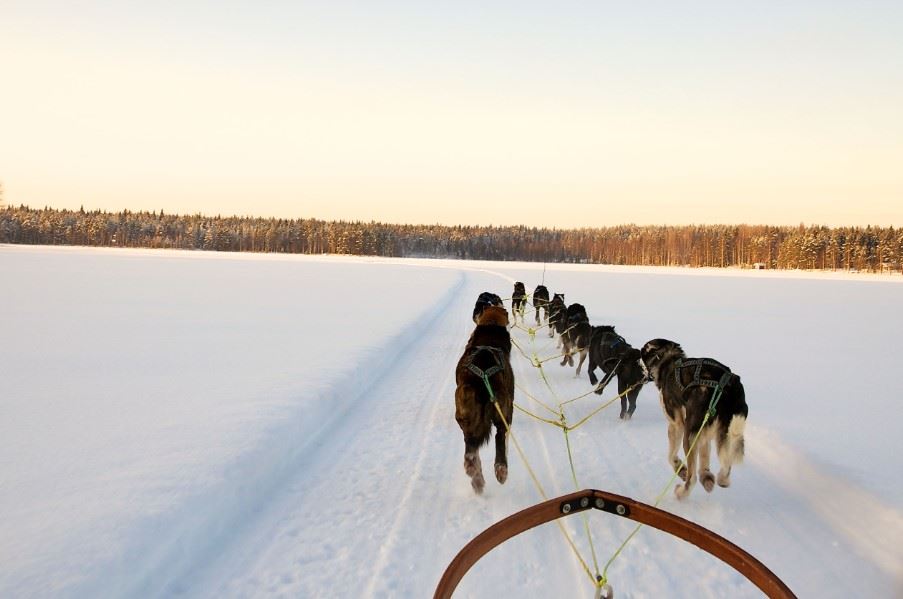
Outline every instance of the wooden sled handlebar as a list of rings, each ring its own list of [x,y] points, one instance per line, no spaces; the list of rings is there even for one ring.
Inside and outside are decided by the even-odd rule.
[[[509,539],[537,526],[565,516],[591,509],[597,509],[647,525],[675,536],[693,544],[734,568],[772,599],[795,599],[795,595],[771,570],[750,554],[719,535],[690,521],[660,509],[641,503],[629,498],[598,490],[583,490],[534,505],[512,515],[489,527],[468,543],[451,562],[440,580],[434,594],[434,599],[450,599],[459,582],[472,566],[491,550]]]

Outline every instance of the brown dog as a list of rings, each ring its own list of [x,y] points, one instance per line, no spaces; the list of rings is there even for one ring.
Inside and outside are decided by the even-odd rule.
[[[511,339],[507,328],[509,316],[503,307],[488,306],[478,318],[477,324],[456,367],[455,417],[463,433],[465,445],[464,468],[476,493],[481,494],[485,485],[478,448],[489,441],[492,425],[495,425],[495,477],[501,485],[506,481],[508,470],[506,452],[507,431],[505,421],[510,426],[513,412],[514,376],[510,364]],[[504,422],[498,412],[504,414]]]

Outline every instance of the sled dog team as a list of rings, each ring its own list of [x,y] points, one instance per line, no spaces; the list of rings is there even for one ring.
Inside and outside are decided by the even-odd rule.
[[[596,326],[590,325],[585,308],[580,303],[566,304],[563,293],[555,293],[550,300],[548,288],[539,284],[532,295],[536,324],[547,323],[550,337],[556,336],[563,355],[561,365],[573,366],[577,354],[576,376],[588,355],[587,377],[600,395],[609,381],[617,376],[621,406],[620,419],[629,420],[636,409],[636,400],[644,383],[653,380],[660,393],[660,401],[668,426],[668,462],[684,482],[675,488],[676,497],[683,499],[689,494],[697,479],[709,493],[715,486],[729,487],[732,464],[741,463],[744,453],[744,430],[748,410],[740,377],[718,361],[708,358],[688,358],[678,343],[664,339],[649,340],[640,350],[633,347],[609,325]],[[513,412],[514,376],[510,362],[512,344],[509,329],[524,318],[529,297],[522,282],[516,282],[511,299],[511,322],[503,301],[498,295],[488,292],[479,294],[473,312],[474,329],[456,366],[455,417],[463,433],[465,446],[464,468],[476,493],[481,494],[485,485],[478,448],[488,442],[495,426],[495,476],[500,485],[506,481],[508,472],[506,448],[507,427],[511,425]],[[714,440],[720,468],[716,477],[710,469],[711,444]],[[686,467],[678,456],[679,444],[684,448]],[[603,379],[599,381],[594,372],[601,368]]]

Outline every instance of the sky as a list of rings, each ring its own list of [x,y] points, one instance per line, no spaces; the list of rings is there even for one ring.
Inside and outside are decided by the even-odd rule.
[[[160,2],[53,2],[0,0],[0,176],[6,204],[95,209],[423,223],[574,227],[637,224],[749,223],[903,226],[903,3],[897,2],[456,2]]]

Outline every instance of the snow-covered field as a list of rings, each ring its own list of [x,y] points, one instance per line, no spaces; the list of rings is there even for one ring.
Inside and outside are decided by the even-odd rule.
[[[453,416],[454,366],[473,327],[470,317],[476,295],[487,289],[509,298],[514,279],[533,289],[543,276],[543,265],[527,264],[0,246],[0,597],[139,597],[154,596],[429,597],[447,564],[469,539],[499,519],[542,500],[512,446],[509,481],[501,487],[490,476],[484,496],[474,496],[462,468],[463,441]],[[593,324],[612,324],[635,346],[657,336],[680,341],[690,356],[709,356],[729,364],[743,379],[750,408],[746,461],[734,470],[732,487],[706,494],[699,484],[684,503],[669,493],[660,506],[713,529],[759,557],[801,597],[903,597],[903,379],[900,375],[903,292],[901,277],[550,265],[544,275],[547,286],[586,306]],[[601,488],[651,503],[668,480],[665,425],[653,386],[643,388],[633,421],[621,422],[614,406],[571,434],[580,488]],[[612,565],[608,575],[618,597],[748,597],[759,592],[736,572],[691,546],[646,527]],[[459,597],[591,597],[593,589],[556,526],[547,524],[500,546],[475,566],[458,587]],[[515,412],[514,432],[550,496],[574,491],[561,431]],[[594,511],[589,519],[600,563],[608,559],[632,527],[625,521]],[[561,400],[590,390],[588,379],[549,361],[550,380]],[[512,356],[519,385],[552,402],[535,369],[517,352]],[[580,517],[565,519],[586,559],[592,560]],[[555,343],[540,333],[532,347],[541,357],[555,354]],[[594,395],[572,408],[575,419],[600,404]],[[517,342],[530,346],[528,333],[514,330]],[[519,392],[515,401],[529,407],[531,400]]]

